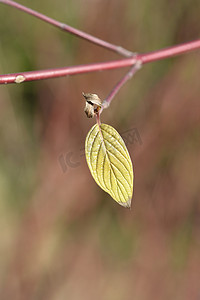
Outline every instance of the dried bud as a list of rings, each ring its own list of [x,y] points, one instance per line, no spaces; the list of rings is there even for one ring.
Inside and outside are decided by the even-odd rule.
[[[86,105],[84,110],[88,118],[92,118],[97,114],[100,109],[102,104],[101,105],[101,100],[98,96],[98,95],[90,93],[82,93],[84,97],[86,100]]]

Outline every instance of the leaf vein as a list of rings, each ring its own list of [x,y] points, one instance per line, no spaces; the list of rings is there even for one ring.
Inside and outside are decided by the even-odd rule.
[[[123,186],[126,192],[127,196],[129,195],[126,189],[119,179],[117,177],[115,174],[114,169],[113,171],[113,167],[111,167],[112,169],[113,174],[115,179],[117,182],[117,192],[120,200],[122,198],[120,197],[118,189],[120,189],[121,192],[124,198],[125,200],[126,198],[126,194],[124,197],[124,193],[122,191],[121,186],[120,188],[119,183]]]
[[[126,147],[122,138],[120,136],[120,139],[117,139],[116,136],[112,135],[110,132],[105,130],[106,129],[101,127],[102,131],[103,131],[116,140],[124,150],[125,151],[126,151]]]
[[[91,149],[89,153],[90,154],[89,159],[90,157],[90,164],[92,168],[91,160],[92,158],[92,152],[93,146],[99,133],[99,131],[97,131],[97,134],[95,136],[92,141],[91,148]]]
[[[118,142],[120,141],[115,138],[117,137],[114,137],[114,136],[110,134],[106,131],[103,129],[102,130],[104,131],[114,138],[119,144],[123,149],[128,156],[130,159],[130,157],[126,148],[123,147],[125,146],[121,144],[123,143]],[[131,163],[123,153],[123,152],[120,151],[120,149],[115,148],[125,159],[128,163],[130,167],[132,167],[131,164]],[[110,144],[111,146],[112,144],[108,139],[104,137],[104,140]]]
[[[132,173],[131,175],[130,171],[120,159],[116,156],[108,149],[107,150],[108,154],[109,153],[121,163],[125,168],[129,174],[130,177],[132,177]],[[128,162],[128,159],[127,158],[123,156],[127,162]]]
[[[114,164],[109,160],[111,165],[115,167],[122,175],[122,176],[128,184],[131,189],[131,186],[129,182],[126,177],[125,177],[120,169]],[[116,176],[116,175],[115,174],[115,176]],[[118,179],[118,178],[117,177],[117,179]],[[122,185],[123,185],[123,184],[122,183]]]

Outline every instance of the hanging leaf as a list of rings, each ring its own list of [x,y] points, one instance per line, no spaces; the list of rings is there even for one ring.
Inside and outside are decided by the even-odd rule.
[[[131,202],[133,191],[133,168],[131,160],[127,149],[125,144],[123,140],[117,131],[111,126],[104,124],[99,125],[95,124],[91,129],[86,137],[85,146],[86,159],[90,170],[93,177],[97,184],[106,192],[116,201],[121,205],[128,208],[131,206]]]

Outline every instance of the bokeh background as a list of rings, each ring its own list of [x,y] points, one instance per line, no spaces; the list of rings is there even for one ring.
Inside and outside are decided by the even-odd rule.
[[[135,170],[134,198],[131,211],[121,207],[96,185],[89,172],[83,152],[85,136],[95,121],[87,119],[83,111],[84,101],[81,91],[97,93],[103,100],[126,70],[116,70],[0,87],[0,284],[0,299],[31,300],[80,300],[99,299],[103,300],[200,299],[200,106],[200,51],[146,65],[117,95],[110,106],[102,115],[102,121],[113,126],[125,137]],[[171,1],[167,0],[145,0],[139,1],[123,0],[60,0],[26,1],[21,3],[68,24],[133,51],[147,52],[198,38],[200,31],[200,0]],[[0,9],[0,74],[97,62],[118,59],[118,55],[79,39],[12,8],[1,4]],[[142,141],[142,145],[123,133],[136,127]]]

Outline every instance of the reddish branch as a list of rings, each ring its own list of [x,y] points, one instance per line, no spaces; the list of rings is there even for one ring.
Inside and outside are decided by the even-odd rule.
[[[118,82],[111,91],[105,100],[103,101],[101,111],[100,109],[99,116],[105,108],[108,108],[112,100],[124,84],[135,75],[136,72],[140,69],[142,65],[141,61],[138,60],[131,68],[128,73],[125,74]]]
[[[121,47],[107,42],[91,35],[70,26],[61,22],[55,20],[38,12],[20,4],[11,0],[0,0],[0,2],[16,8],[39,19],[54,26],[59,28],[60,29],[68,32],[81,38],[91,42],[92,43],[113,51],[126,57],[129,57],[133,55],[133,53]]]
[[[138,60],[143,64],[159,60],[188,52],[196,49],[200,49],[200,39],[195,41],[190,42],[180,45],[164,49],[149,53],[143,54],[139,54],[130,58],[123,59],[121,60],[98,63],[83,65],[68,67],[52,69],[35,71],[23,72],[16,73],[3,75],[0,75],[0,84],[14,83],[18,82],[17,78],[22,75],[20,82],[31,81],[52,78],[61,77],[65,76],[91,72],[121,68],[134,65]]]
[[[98,71],[113,69],[124,67],[126,67],[132,65],[136,62],[136,58],[130,58],[128,59],[98,63],[68,67],[52,69],[35,71],[23,72],[4,75],[0,75],[0,84],[12,83],[16,83],[17,76],[21,76],[25,78],[21,82],[25,81],[29,81],[45,79],[52,78],[61,77],[65,76],[91,72]]]
[[[110,50],[114,51],[123,55],[128,56],[132,55],[132,57],[115,61],[113,61],[68,67],[44,70],[24,72],[14,73],[12,74],[0,75],[0,84],[17,83],[52,78],[61,77],[65,76],[91,72],[105,70],[120,68],[136,65],[141,65],[147,63],[182,54],[196,49],[200,49],[200,39],[180,45],[175,46],[144,54],[139,54],[135,55],[131,52],[118,46],[111,44],[85,33],[72,27],[57,21],[37,12],[10,0],[0,0],[0,2],[11,6],[30,14],[63,30],[70,32],[70,33]],[[113,97],[116,93],[117,89],[123,85],[130,77],[130,70],[119,82],[114,89],[107,98],[108,103]],[[137,69],[136,68],[132,68],[134,74]]]

